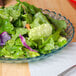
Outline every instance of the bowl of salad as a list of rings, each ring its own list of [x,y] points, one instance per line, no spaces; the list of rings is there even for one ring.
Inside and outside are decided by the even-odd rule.
[[[66,46],[70,43],[74,35],[74,28],[72,24],[69,19],[68,20],[65,16],[61,16],[61,14],[57,14],[53,11],[50,11],[46,9],[44,10],[40,8],[38,8],[33,5],[31,5],[25,2],[21,2],[20,0],[17,0],[17,3],[15,5],[7,7],[1,7],[0,10],[0,62],[7,63],[19,63],[32,62],[47,58],[48,57],[54,54],[65,47]]]

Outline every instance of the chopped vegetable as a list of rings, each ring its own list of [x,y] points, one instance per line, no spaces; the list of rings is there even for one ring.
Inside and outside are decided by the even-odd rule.
[[[13,46],[15,42],[15,41],[19,36],[20,34],[23,35],[29,32],[28,31],[28,30],[24,28],[17,28],[16,30],[16,34],[12,35],[12,37],[7,43],[8,45]]]
[[[0,17],[0,34],[5,31],[11,34],[12,34],[14,28],[13,25],[8,21],[10,20],[4,19]]]
[[[36,13],[34,17],[34,21],[31,25],[31,28],[33,28],[42,24],[48,24],[52,26],[44,15],[40,12]]]
[[[51,52],[51,50],[55,48],[54,43],[54,41],[52,37],[48,42],[49,43],[45,44],[45,45],[42,49],[41,48],[39,52],[42,54],[46,54]]]
[[[26,44],[25,39],[24,37],[20,35],[19,37],[20,37],[22,43],[25,47],[31,51],[37,52],[38,51],[34,50]]]
[[[25,57],[28,58],[37,57],[35,56],[40,56],[40,54],[36,52],[31,51],[25,48],[24,49],[25,53]]]
[[[30,26],[31,25],[27,24],[24,26],[29,30],[30,30]]]
[[[44,46],[43,50],[45,50],[45,51],[54,49],[54,42],[53,38],[51,38],[48,43]]]
[[[29,38],[32,40],[37,40],[43,38],[45,38],[51,35],[52,33],[52,27],[48,24],[43,24],[30,30],[29,34]],[[47,35],[47,33],[48,33],[48,34]]]
[[[20,3],[21,3],[24,8],[26,12],[26,13],[30,13],[30,14],[34,15],[38,12],[41,12],[40,8],[38,8],[33,5],[31,5],[26,2],[22,2],[19,0],[16,1]]]
[[[67,39],[65,37],[61,37],[61,35],[58,40],[58,46],[61,47],[67,43]]]
[[[32,16],[33,15],[27,14],[25,14],[21,16],[23,17],[23,18],[26,22],[28,24],[32,23],[32,19],[33,21]]]
[[[23,54],[24,53],[21,46],[15,46],[15,45],[12,47],[11,47],[8,45],[4,47],[1,52],[1,55],[7,57],[5,58],[10,58],[8,57],[13,58],[15,58],[13,59],[24,57]]]
[[[58,30],[53,34],[48,37],[43,44],[38,47],[41,48],[47,44],[52,37],[54,41],[57,41],[60,35],[60,31],[62,31],[60,29]]]
[[[10,58],[14,59],[21,58],[30,58],[40,56],[43,54],[47,54],[52,52],[55,49],[57,49],[64,46],[67,42],[67,39],[64,37],[67,35],[65,31],[65,30],[67,27],[66,22],[63,20],[57,20],[48,16],[48,15],[43,14],[40,8],[35,7],[35,6],[30,4],[26,2],[22,2],[19,0],[15,0],[18,2],[15,5],[7,7],[0,8],[0,57]]]
[[[52,23],[56,26],[56,28],[60,29],[58,28],[62,29],[66,29],[67,27],[67,25],[65,21],[63,20],[58,20],[48,16],[48,18],[51,22]]]
[[[18,18],[19,17],[20,17],[22,10],[22,8],[20,4],[18,2],[15,6],[11,6],[6,8],[4,8],[4,10],[11,18],[12,16],[12,20],[17,20]],[[10,21],[11,21],[11,20],[10,19]]]
[[[18,20],[14,21],[13,25],[16,27],[22,27],[23,25],[21,19],[16,19]]]
[[[4,18],[2,19],[7,19],[11,21],[12,17],[10,16],[9,15],[7,12],[6,13],[4,9],[0,9],[0,17]]]
[[[6,42],[12,38],[7,34],[9,33],[6,32],[2,32],[4,33],[0,34],[0,46],[6,45],[5,44]]]

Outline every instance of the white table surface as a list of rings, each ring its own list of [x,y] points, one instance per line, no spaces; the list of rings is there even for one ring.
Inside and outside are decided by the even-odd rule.
[[[71,43],[66,47],[62,50],[56,54],[54,54],[54,55],[47,58],[43,60],[35,62],[29,63],[30,73],[31,71],[31,76],[56,76],[65,70],[72,66],[76,64],[76,43],[74,42],[75,43]]]

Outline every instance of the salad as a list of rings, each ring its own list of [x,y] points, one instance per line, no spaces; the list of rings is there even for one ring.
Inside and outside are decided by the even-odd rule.
[[[47,54],[52,52],[54,50],[52,49],[57,49],[63,46],[67,43],[67,38],[66,40],[65,35],[67,35],[65,31],[64,31],[67,27],[67,25],[65,21],[63,20],[57,20],[53,18],[48,16],[48,15],[42,13],[41,9],[36,7],[33,5],[31,5],[25,2],[21,2],[20,0],[17,0],[17,4],[16,4],[13,6],[5,7],[1,7],[0,10],[0,57],[11,58],[15,59],[18,58],[30,58],[42,55],[43,54]]]

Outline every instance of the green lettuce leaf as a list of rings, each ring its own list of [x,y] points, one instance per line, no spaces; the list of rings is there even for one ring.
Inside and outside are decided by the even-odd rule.
[[[2,56],[1,52],[2,48],[0,45],[0,58]]]
[[[31,28],[33,28],[42,24],[48,24],[52,26],[44,15],[40,12],[36,13],[34,17],[34,20],[31,24]]]
[[[48,54],[52,52],[51,50],[46,50],[40,49],[39,52],[41,54]]]
[[[51,53],[51,50],[55,48],[54,43],[54,41],[52,37],[48,42],[49,43],[45,44],[45,46],[41,49],[38,51],[42,54],[46,54]]]
[[[8,13],[7,14],[13,18],[13,20],[19,19],[18,18],[21,14],[21,10],[22,12],[21,8],[22,8],[20,4],[18,2],[16,5],[5,8],[4,11]]]
[[[48,24],[43,24],[30,30],[29,34],[29,38],[32,40],[37,40],[43,38],[45,38],[51,35],[52,33],[52,27]]]
[[[16,27],[22,27],[23,26],[22,21],[20,18],[18,19],[15,21],[14,21],[13,25]]]
[[[61,47],[67,43],[67,39],[64,37],[60,36],[57,43],[59,47]]]
[[[34,19],[37,18],[39,18],[41,22],[39,23],[45,24],[43,23],[47,24],[50,24],[47,18],[46,19],[46,15],[45,17],[41,12],[39,12],[35,14]]]
[[[15,46],[11,47],[8,45],[6,45],[1,51],[1,55],[6,57],[15,58],[13,59],[19,58],[24,56],[24,51],[23,53],[22,47],[18,46]]]
[[[15,41],[15,45],[19,46],[23,46],[23,45],[20,38],[17,38]]]
[[[11,21],[12,17],[10,16],[9,15],[4,9],[0,9],[0,17],[4,19],[7,19]]]
[[[22,25],[24,28],[27,23],[26,21],[22,21]]]
[[[37,46],[36,42],[35,42],[31,40],[28,40],[26,37],[26,41],[27,45],[33,48],[33,47],[37,47]],[[15,45],[19,46],[23,46],[23,45],[20,38],[17,38],[15,41]]]
[[[0,9],[0,17],[2,17],[4,19],[8,19],[9,21],[16,20],[20,17],[22,11],[23,11],[22,7],[18,2],[16,5],[12,6],[2,9]]]
[[[32,15],[30,14],[25,14],[21,16],[24,18],[24,22],[25,20],[27,24],[28,24],[32,23],[33,19],[32,20]]]
[[[57,41],[60,36],[61,29],[58,29],[55,33],[51,35],[46,39],[42,45],[39,45],[39,49],[40,49],[46,45],[52,37],[55,43],[55,41]]]
[[[26,13],[30,13],[30,14],[34,15],[38,12],[41,12],[40,8],[35,7],[35,6],[30,4],[26,2],[22,2],[19,0],[15,0],[18,2],[23,6]]]
[[[13,46],[15,42],[15,41],[19,36],[20,34],[23,35],[28,33],[28,30],[24,28],[16,28],[16,35],[15,33],[12,37],[12,39],[11,39],[6,43],[9,44],[11,46]]]
[[[30,24],[31,26],[31,28],[33,28],[37,26],[40,26],[41,25],[40,20],[40,18],[38,18],[34,19],[34,21]]]
[[[44,46],[43,50],[50,50],[54,49],[54,42],[53,38],[51,38],[48,43]]]
[[[25,48],[23,49],[25,52],[25,57],[28,58],[37,57],[35,56],[40,56],[40,54],[36,52],[29,51],[29,50]]]
[[[57,29],[66,29],[67,28],[67,24],[66,24],[65,20],[58,20],[53,18],[49,16],[47,16],[49,20],[50,20],[52,24],[54,24]]]
[[[10,20],[4,19],[3,20],[0,16],[0,34],[5,31],[11,34],[14,28],[13,25],[8,21]]]

